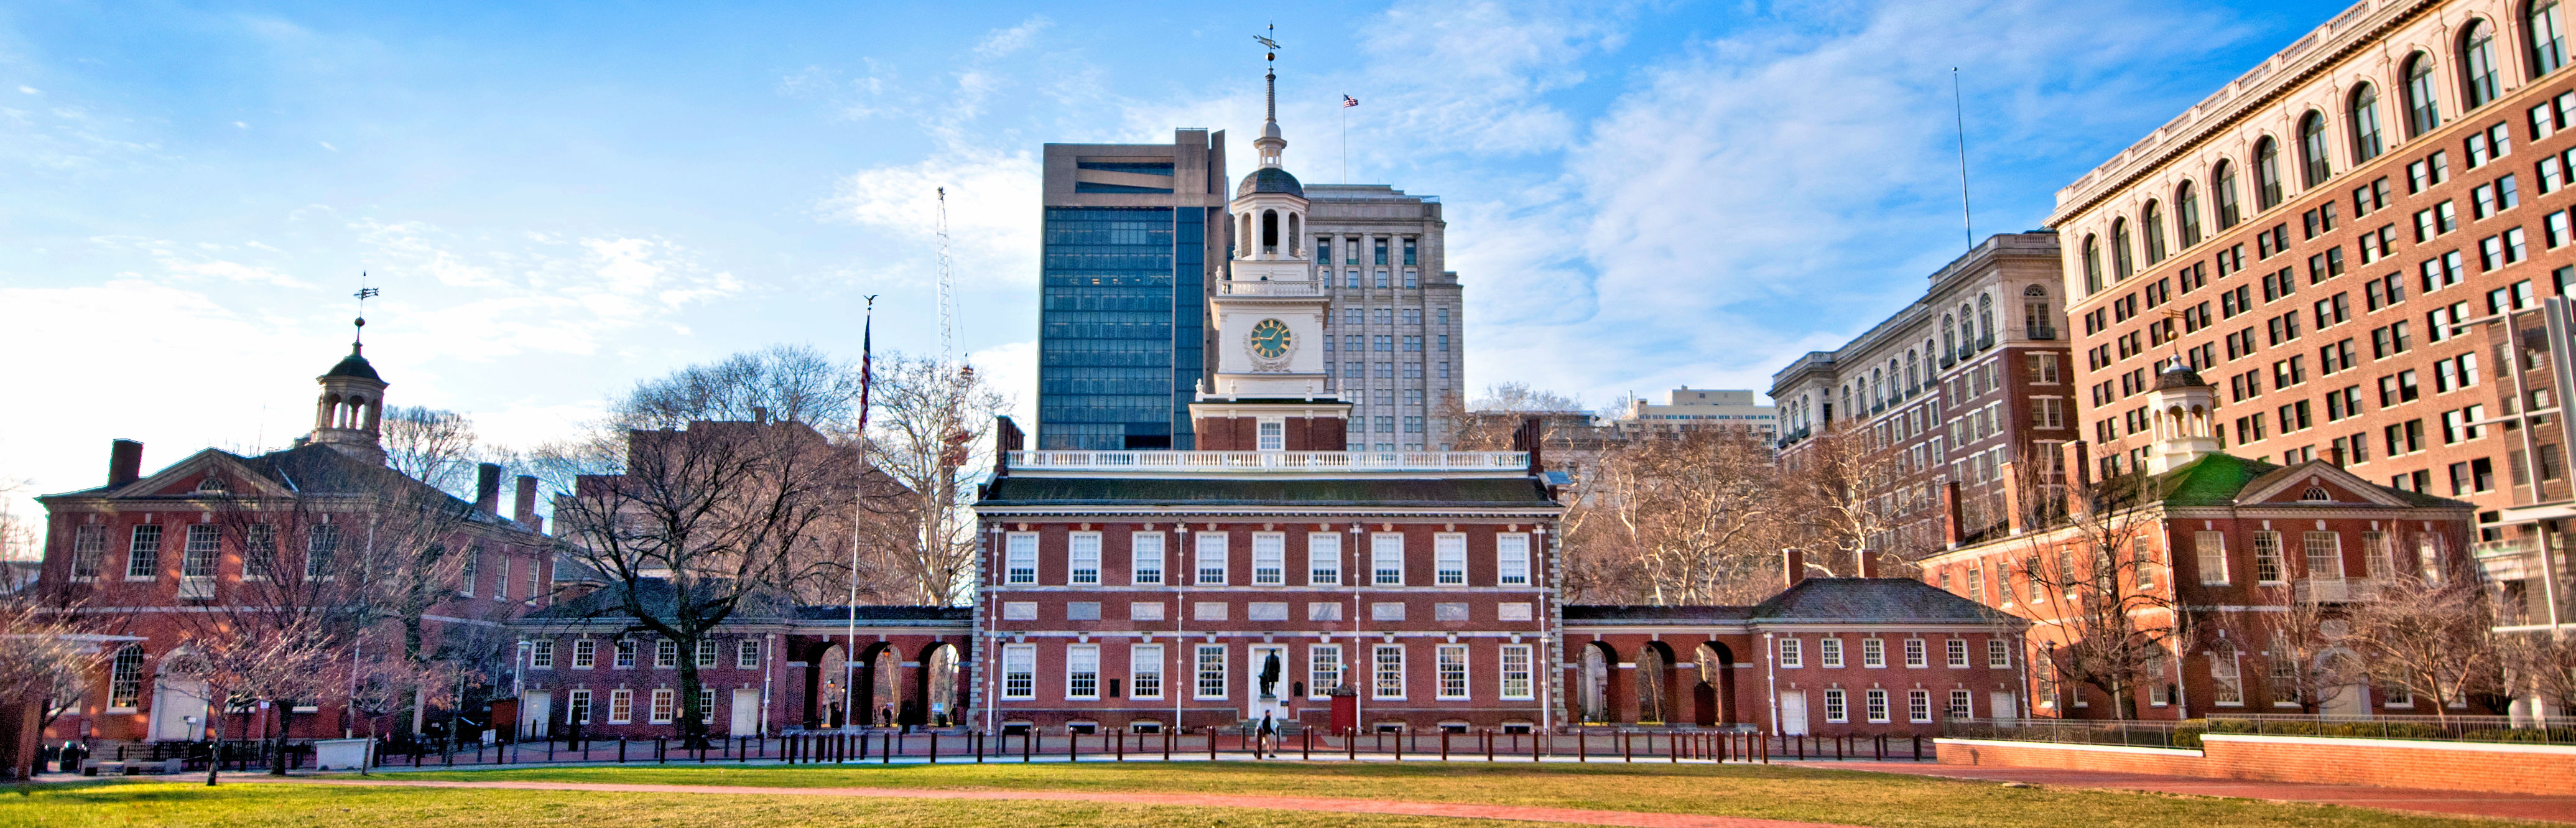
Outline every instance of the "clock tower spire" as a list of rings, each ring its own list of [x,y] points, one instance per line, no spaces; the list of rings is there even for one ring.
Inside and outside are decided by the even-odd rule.
[[[1303,224],[1310,206],[1299,181],[1281,166],[1285,142],[1276,119],[1276,74],[1265,69],[1265,128],[1255,143],[1261,165],[1242,181],[1230,206],[1234,255],[1210,302],[1220,353],[1213,388],[1203,388],[1191,408],[1202,450],[1338,451],[1342,449],[1350,403],[1326,388],[1325,327],[1330,297],[1315,271]],[[1267,49],[1265,63],[1275,63],[1278,45],[1268,37],[1256,37]]]

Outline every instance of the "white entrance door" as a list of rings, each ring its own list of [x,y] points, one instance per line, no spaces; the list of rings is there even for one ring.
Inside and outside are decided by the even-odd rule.
[[[2020,717],[2016,702],[2016,694],[2008,691],[1995,691],[1990,693],[1990,718],[2007,719]]]
[[[1780,724],[1781,732],[1785,735],[1805,735],[1809,733],[1809,726],[1805,691],[1788,691],[1780,694],[1778,701],[1781,720]]]
[[[528,691],[523,696],[520,716],[519,731],[523,739],[546,739],[549,735],[547,727],[551,719],[551,691]]]
[[[754,688],[741,688],[733,691],[728,734],[735,736],[748,736],[760,734],[760,723],[761,691]]]
[[[201,681],[177,679],[160,679],[156,684],[151,717],[151,739],[158,741],[193,741],[203,738],[207,712],[206,685]]]

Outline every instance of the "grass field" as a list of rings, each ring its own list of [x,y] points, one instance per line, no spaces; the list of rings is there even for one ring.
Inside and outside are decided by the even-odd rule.
[[[2357,808],[2056,788],[2009,788],[1991,783],[1777,766],[1355,765],[1233,762],[1213,764],[1092,764],[793,767],[554,768],[388,774],[401,779],[505,780],[796,787],[858,786],[954,789],[1253,794],[1341,797],[1723,815],[1883,826],[2304,826],[2496,825],[2489,821],[2412,816]],[[111,783],[0,798],[0,825],[327,825],[398,822],[421,824],[554,824],[606,819],[622,826],[664,824],[789,825],[848,817],[882,824],[956,826],[1085,822],[1151,825],[1461,824],[1466,821],[1183,807],[742,796],[467,790],[308,788]],[[640,796],[657,803],[651,810],[631,811]]]

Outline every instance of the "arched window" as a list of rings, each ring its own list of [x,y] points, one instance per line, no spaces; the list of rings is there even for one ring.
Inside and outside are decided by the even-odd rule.
[[[2258,212],[2278,205],[2283,200],[2283,187],[2277,141],[2267,136],[2258,141],[2255,150],[2255,171],[2256,205]]]
[[[2242,220],[2238,183],[2232,163],[2221,160],[2213,174],[2217,227],[2222,230],[2228,229]]]
[[[2567,64],[2567,50],[2565,38],[2558,21],[2557,0],[2533,0],[2526,16],[2532,57],[2532,70],[2535,77],[2549,73]]]
[[[1264,210],[1261,215],[1261,245],[1263,253],[1275,253],[1279,242],[1280,230],[1278,213],[1274,210]]]
[[[2242,705],[2245,700],[2236,647],[2228,639],[2220,639],[2213,643],[2208,656],[2213,689],[2212,702],[2219,705],[2233,706]],[[2201,577],[2204,582],[2217,582],[2225,579],[2227,575],[2223,572],[2202,572]]]
[[[1669,661],[1663,657],[1659,646],[1651,643],[1637,654],[1633,672],[1638,698],[1637,721],[1641,724],[1665,724],[1668,718],[1666,695],[1667,676]]]
[[[2463,71],[2465,109],[2474,109],[2494,100],[2500,93],[2499,86],[2500,82],[2493,40],[2494,27],[2484,20],[2471,21],[2461,40],[2460,59]]]
[[[2354,160],[2357,164],[2374,158],[2384,151],[2377,104],[2378,98],[2374,85],[2363,83],[2352,93],[2348,114],[2351,126]]]
[[[109,708],[135,709],[138,705],[141,694],[144,658],[142,646],[130,644],[116,651],[112,659],[109,704]]]
[[[1991,295],[1981,294],[1978,301],[1979,308],[1978,315],[1980,334],[1980,348],[1989,347],[1994,343],[1994,331],[1993,300]]]
[[[1905,373],[1908,390],[1919,389],[1921,384],[1916,351],[1908,350],[1905,361]]]
[[[2034,339],[2053,339],[2053,318],[2049,313],[2048,291],[2039,285],[2034,284],[2025,288],[2024,294],[2025,308],[2025,334]]]
[[[2187,248],[2197,244],[2202,237],[2197,190],[2192,182],[2186,180],[2177,188],[2174,201],[2179,243],[2180,247]]]
[[[1955,360],[1958,352],[1958,345],[1954,328],[1954,317],[1946,313],[1942,318],[1940,326],[1943,360],[1948,361]]]
[[[2130,228],[2126,218],[2113,220],[2111,239],[2114,282],[2124,281],[2135,274],[2135,263],[2132,251]]]
[[[2408,137],[2420,136],[2436,128],[2439,122],[2438,92],[2431,67],[2432,56],[2418,51],[2408,58],[2402,71],[2404,102]]]
[[[2327,179],[2331,174],[2327,142],[2325,121],[2322,113],[2311,111],[2301,118],[2299,125],[2301,163],[2303,173],[2302,188],[2313,188]]]
[[[2149,201],[2142,212],[2141,220],[2145,246],[2145,262],[2151,266],[2167,257],[2166,239],[2161,205],[2154,201]]]
[[[2087,296],[2104,289],[2098,237],[2089,235],[2084,238],[2081,256]]]

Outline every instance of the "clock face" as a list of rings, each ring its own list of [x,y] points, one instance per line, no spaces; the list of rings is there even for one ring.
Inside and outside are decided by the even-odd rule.
[[[1254,326],[1249,335],[1249,342],[1254,352],[1266,359],[1276,359],[1286,354],[1293,346],[1293,334],[1285,324],[1276,319],[1265,319]]]

